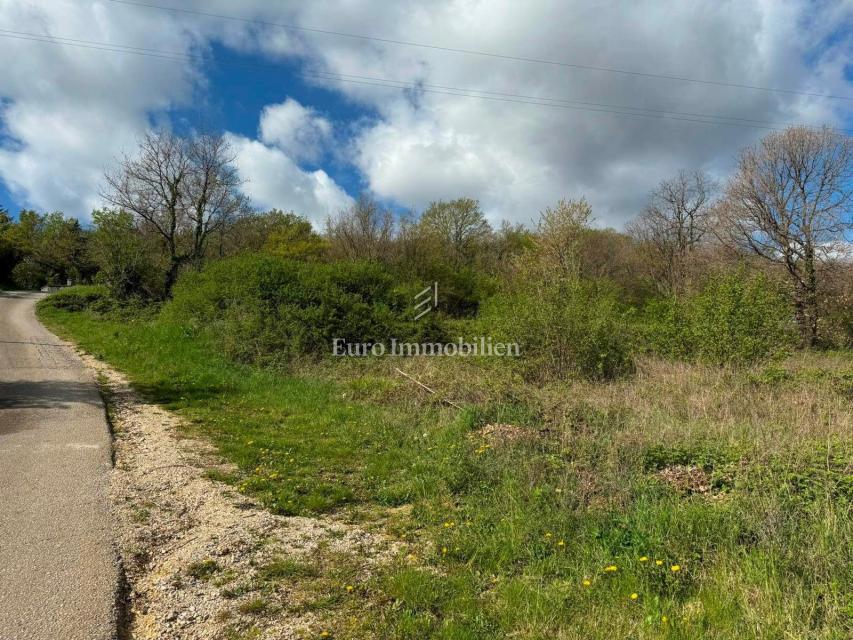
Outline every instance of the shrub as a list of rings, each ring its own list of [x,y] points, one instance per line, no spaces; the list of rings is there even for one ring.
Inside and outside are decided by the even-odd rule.
[[[112,296],[119,300],[138,298],[148,299],[162,297],[164,292],[162,278],[155,264],[156,251],[154,251],[150,241],[135,227],[133,216],[127,212],[108,210],[97,210],[93,212],[95,228],[90,237],[89,252],[91,258],[98,268],[97,280],[108,287]]]
[[[484,315],[504,341],[519,342],[525,371],[529,377],[542,380],[575,376],[596,380],[611,379],[633,371],[632,342],[628,320],[629,312],[618,302],[615,287],[604,281],[590,281],[573,278],[564,278],[541,283],[532,289],[492,298]]]
[[[303,355],[317,356],[330,353],[333,340],[339,338],[346,342],[363,343],[387,342],[392,338],[409,340],[421,337],[425,327],[437,328],[434,324],[413,322],[407,319],[409,299],[396,289],[393,280],[383,267],[374,263],[340,262],[330,264],[298,262],[266,255],[245,255],[213,263],[202,271],[187,273],[177,283],[172,301],[164,308],[164,317],[195,331],[207,328],[220,339],[227,355],[239,361],[263,364],[281,364]]]
[[[106,287],[97,285],[79,285],[63,289],[52,294],[40,302],[40,305],[68,311],[81,311],[89,309],[100,311],[106,310],[111,306],[109,292]]]
[[[709,280],[699,293],[685,299],[668,298],[651,302],[644,311],[640,332],[645,350],[668,357],[720,364],[747,364],[762,361],[785,352],[796,343],[796,333],[790,306],[780,291],[764,275],[748,276],[739,271],[717,276]]]
[[[12,268],[12,282],[17,287],[28,290],[36,290],[47,284],[49,279],[46,270],[34,260],[30,257],[26,257]]]

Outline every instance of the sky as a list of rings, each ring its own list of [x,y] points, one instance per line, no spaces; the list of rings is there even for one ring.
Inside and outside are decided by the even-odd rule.
[[[423,210],[432,200],[475,197],[491,222],[529,223],[560,198],[588,198],[599,225],[620,228],[640,211],[651,189],[681,169],[703,169],[722,180],[733,170],[739,149],[790,122],[853,129],[853,0],[815,0],[582,2],[575,0],[434,0],[430,2],[367,0],[138,0],[0,0],[0,207],[59,210],[85,221],[102,202],[103,174],[124,154],[132,155],[141,134],[152,129],[220,131],[229,139],[246,192],[256,207],[294,210],[319,226],[365,191],[396,210]]]

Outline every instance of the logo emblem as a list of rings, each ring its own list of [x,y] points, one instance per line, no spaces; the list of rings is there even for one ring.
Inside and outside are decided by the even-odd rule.
[[[415,303],[414,308],[415,316],[415,320],[418,320],[438,307],[438,283],[434,281],[433,285],[426,288],[414,296]]]

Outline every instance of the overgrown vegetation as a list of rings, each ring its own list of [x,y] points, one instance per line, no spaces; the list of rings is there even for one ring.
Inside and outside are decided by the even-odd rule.
[[[770,366],[745,370],[640,359],[638,375],[618,382],[555,382],[536,387],[508,376],[500,382],[474,362],[409,358],[406,371],[466,410],[440,405],[378,360],[312,365],[290,375],[234,363],[220,355],[214,340],[190,334],[163,319],[132,324],[92,311],[70,312],[49,301],[40,310],[48,324],[129,373],[139,389],[182,414],[192,428],[206,434],[241,471],[225,479],[279,513],[313,514],[329,511],[385,529],[407,545],[399,558],[344,597],[318,594],[318,610],[337,636],[366,638],[625,637],[842,638],[847,627],[851,530],[849,381],[853,376],[850,354],[796,356]],[[316,581],[285,563],[264,570],[270,580]],[[357,613],[358,623],[335,612]]]
[[[102,211],[88,241],[101,285],[66,289],[40,303],[40,315],[51,327],[127,372],[140,390],[180,413],[240,469],[221,478],[281,514],[333,513],[391,534],[406,545],[400,557],[348,591],[318,595],[316,608],[340,638],[844,638],[850,632],[851,458],[853,356],[849,350],[851,265],[837,254],[812,255],[808,287],[796,283],[791,270],[742,243],[746,208],[737,199],[744,180],[764,168],[796,163],[803,148],[840,158],[838,140],[794,130],[765,149],[774,162],[756,165],[753,149],[721,200],[703,173],[686,173],[662,184],[630,234],[596,230],[586,200],[565,200],[543,211],[535,228],[491,227],[473,199],[433,203],[421,217],[399,218],[366,196],[330,221],[321,235],[300,217],[278,211],[250,216],[223,216],[171,283],[174,256],[144,216]],[[332,342],[442,341],[483,335],[520,345],[520,358],[332,358]],[[265,580],[332,582],[283,559],[264,569]],[[438,281],[439,306],[416,321],[413,297]],[[825,231],[795,240],[793,253],[832,240]],[[797,227],[797,212],[775,212],[775,218]],[[168,218],[186,222],[193,214],[173,207]],[[278,615],[258,601],[256,615]],[[199,577],[217,569],[198,565]]]

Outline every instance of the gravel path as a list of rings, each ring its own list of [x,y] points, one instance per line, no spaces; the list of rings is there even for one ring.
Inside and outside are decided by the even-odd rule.
[[[0,640],[107,640],[115,637],[118,572],[113,543],[108,489],[111,465],[111,444],[103,406],[92,375],[72,349],[42,327],[33,313],[38,294],[0,292]]]

